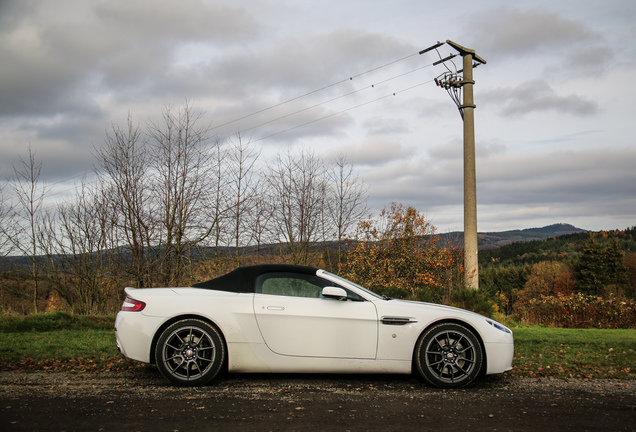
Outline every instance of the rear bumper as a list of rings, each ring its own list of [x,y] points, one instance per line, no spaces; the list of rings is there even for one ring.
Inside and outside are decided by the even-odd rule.
[[[118,349],[121,354],[128,358],[149,364],[153,338],[157,329],[162,322],[162,318],[144,316],[141,312],[130,312],[120,311],[117,315],[115,322],[116,344]]]

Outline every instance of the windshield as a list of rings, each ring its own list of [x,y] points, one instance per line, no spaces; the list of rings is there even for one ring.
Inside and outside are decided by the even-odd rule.
[[[367,294],[379,299],[384,299],[384,297],[377,294],[351,281],[329,272],[323,270],[325,274],[337,280],[353,286]]]

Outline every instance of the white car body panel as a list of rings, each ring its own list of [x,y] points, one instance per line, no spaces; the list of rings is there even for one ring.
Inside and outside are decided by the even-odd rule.
[[[378,333],[378,323],[376,309],[372,302],[351,302],[320,298],[288,297],[263,294],[254,294],[254,311],[261,334],[266,344],[274,353],[286,356],[370,359],[376,359]]]
[[[472,328],[483,344],[488,374],[502,373],[511,369],[514,350],[512,332],[499,330],[483,316],[460,309],[426,303],[381,299],[370,295],[353,284],[320,270],[315,274],[363,297],[366,301],[343,301],[333,298],[307,298],[254,293],[241,293],[191,287],[142,289],[126,288],[126,295],[147,305],[141,312],[121,311],[117,316],[115,326],[118,347],[125,357],[148,363],[154,359],[153,345],[163,327],[183,317],[194,317],[210,322],[221,331],[227,347],[228,371],[233,372],[361,373],[411,373],[415,344],[426,329],[439,322],[458,322]]]

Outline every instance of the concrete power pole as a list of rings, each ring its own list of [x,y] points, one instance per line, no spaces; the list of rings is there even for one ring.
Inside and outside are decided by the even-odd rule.
[[[476,183],[475,143],[474,122],[474,112],[475,106],[473,96],[473,60],[484,65],[486,61],[477,55],[474,50],[466,48],[447,39],[446,43],[456,49],[463,58],[463,69],[455,73],[449,72],[442,75],[436,79],[436,83],[447,90],[456,103],[463,118],[464,164],[464,264],[465,286],[474,289],[479,289],[478,256],[477,219]],[[438,63],[445,61],[451,57],[438,61]],[[460,93],[464,94],[460,101]],[[458,74],[463,72],[463,77]]]

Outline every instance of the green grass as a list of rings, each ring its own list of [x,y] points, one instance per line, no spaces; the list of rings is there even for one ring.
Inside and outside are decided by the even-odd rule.
[[[514,375],[538,377],[545,376],[561,378],[597,378],[636,379],[636,329],[616,330],[584,329],[564,329],[532,327],[513,329],[515,338],[515,348]]]
[[[24,316],[20,315],[0,315],[0,333],[13,332],[38,331],[49,331],[66,329],[89,330],[112,330],[114,327],[115,316],[93,316],[75,315],[64,312],[53,312],[55,313],[33,314]]]
[[[116,347],[114,330],[99,330],[87,329],[79,331],[75,330],[60,330],[40,332],[36,331],[0,333],[0,370],[31,370],[60,371],[100,371],[128,369],[142,365],[128,360],[120,355]]]
[[[59,312],[54,313],[36,314],[26,316],[10,315],[0,316],[0,370],[98,371],[131,368],[139,365],[122,357],[116,347],[114,328],[114,316],[82,316]]]
[[[0,348],[2,360],[14,362],[24,358],[28,358],[34,361],[53,360],[53,359],[65,361],[78,357],[86,357],[90,358],[94,356],[105,357],[111,357],[117,355],[113,331],[99,330],[58,330],[40,332],[36,331],[3,333],[0,337]]]
[[[26,316],[0,316],[0,370],[98,371],[117,370],[146,367],[142,364],[124,359],[117,351],[113,327],[114,317],[96,317],[76,316],[64,313],[53,313]],[[636,330],[561,329],[536,327],[518,327],[513,329],[515,336],[515,355],[513,376],[597,379],[606,378],[635,380],[636,376]]]

